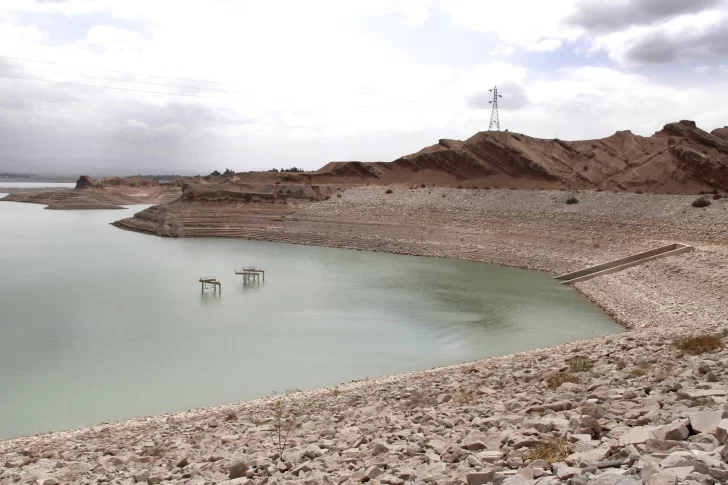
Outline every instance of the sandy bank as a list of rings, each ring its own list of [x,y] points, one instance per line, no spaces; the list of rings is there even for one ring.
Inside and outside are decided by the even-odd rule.
[[[181,188],[169,186],[139,187],[118,186],[120,187],[112,187],[81,189],[51,189],[14,191],[0,200],[41,204],[46,205],[48,209],[63,210],[92,209],[121,209],[123,205],[146,204],[157,204],[172,201],[181,195]]]

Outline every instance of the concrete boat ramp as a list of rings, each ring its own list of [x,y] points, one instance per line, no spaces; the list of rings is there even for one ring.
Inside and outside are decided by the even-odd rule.
[[[693,251],[694,247],[678,243],[672,244],[608,262],[577,271],[568,273],[554,277],[553,279],[562,280],[560,284],[569,284],[590,279],[600,276],[613,273],[641,264],[654,260]]]

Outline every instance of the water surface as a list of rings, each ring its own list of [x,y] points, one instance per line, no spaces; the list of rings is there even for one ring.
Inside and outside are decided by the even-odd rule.
[[[107,224],[145,207],[124,211],[48,211],[36,204],[0,203],[0,438],[251,399],[277,391],[312,388],[365,378],[461,362],[615,332],[621,329],[571,288],[557,284],[548,274],[469,262],[239,240],[161,238],[122,231]],[[254,264],[266,270],[266,283],[244,285],[233,269]],[[222,293],[201,292],[198,277],[214,274],[223,282]]]
[[[7,179],[0,178],[0,189],[4,188],[15,189],[38,188],[75,188],[76,184],[74,183],[41,182],[29,181],[28,182],[6,181]]]

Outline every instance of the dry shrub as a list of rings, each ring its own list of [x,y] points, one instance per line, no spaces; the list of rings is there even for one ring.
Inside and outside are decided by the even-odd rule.
[[[570,446],[563,438],[555,438],[543,442],[530,449],[524,456],[524,460],[534,460],[541,459],[551,463],[563,461],[568,456],[571,454]]]
[[[580,379],[576,376],[572,374],[568,373],[557,373],[549,376],[546,381],[548,387],[553,389],[557,388],[563,384],[567,382],[576,383],[576,384],[580,383]]]
[[[574,356],[569,362],[569,367],[571,372],[584,372],[588,371],[594,367],[594,363],[586,357],[582,356]]]
[[[653,372],[653,376],[656,381],[661,382],[675,374],[674,369],[674,364],[669,362],[664,363]]]
[[[455,400],[458,404],[462,405],[466,405],[470,404],[474,401],[475,395],[473,391],[465,389],[460,389],[455,396]]]
[[[697,355],[722,349],[724,345],[720,334],[709,334],[692,337],[689,337],[677,340],[672,344],[683,352],[692,355]]]
[[[277,399],[272,406],[272,415],[271,426],[267,431],[270,436],[276,451],[282,460],[283,455],[289,443],[289,439],[295,430],[301,426],[301,422],[298,413],[298,404],[295,399],[290,397],[291,393],[287,394]]]
[[[652,364],[646,361],[642,361],[637,364],[639,365],[631,371],[631,375],[638,377],[646,375],[650,371],[652,370]]]
[[[237,415],[234,412],[230,411],[225,416],[224,420],[227,421],[232,421],[237,419]]]

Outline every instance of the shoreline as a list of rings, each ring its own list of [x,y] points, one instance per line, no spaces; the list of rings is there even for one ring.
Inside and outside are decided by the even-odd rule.
[[[686,242],[697,247],[695,252],[652,262],[572,286],[626,331],[619,333],[470,362],[345,383],[337,386],[248,401],[0,441],[0,460],[19,464],[0,472],[0,483],[8,477],[78,472],[88,477],[160,478],[153,483],[231,483],[267,484],[301,481],[355,483],[365,480],[390,485],[428,481],[475,484],[522,477],[525,483],[560,483],[577,477],[590,481],[612,471],[641,483],[654,474],[666,474],[679,480],[728,477],[727,451],[715,431],[727,402],[728,372],[719,363],[728,359],[725,347],[694,356],[674,348],[675,339],[695,334],[714,334],[728,327],[726,241],[713,238],[728,224],[723,201],[703,213],[682,208],[687,198],[669,200],[677,209],[670,212],[662,202],[631,196],[586,194],[582,207],[566,208],[542,201],[562,194],[501,191],[467,196],[487,199],[479,206],[463,204],[467,191],[432,189],[436,194],[410,194],[381,203],[383,187],[349,189],[338,200],[297,205],[282,224],[240,229],[239,237],[314,245],[478,261],[542,271],[568,270],[664,240]],[[281,461],[277,456],[267,430],[280,403],[305,423]],[[532,449],[554,440],[565,440],[571,453],[551,462],[529,458]],[[507,206],[520,198],[528,203],[523,211],[482,210],[503,200]],[[676,459],[683,450],[698,450],[713,461]],[[719,421],[703,431],[694,415],[708,413]],[[613,218],[598,211],[618,212],[624,199],[630,217]],[[458,199],[429,212],[421,209],[440,199]],[[551,378],[567,375],[575,379],[551,388]],[[588,360],[588,368],[574,370],[574,356]],[[233,478],[233,466],[244,461],[247,471]],[[141,442],[163,451],[150,458]],[[613,206],[589,203],[592,196],[612,202]],[[653,410],[636,420],[631,414],[641,408]],[[400,229],[411,222],[429,230]],[[595,465],[610,460],[615,463],[601,468]],[[687,423],[686,434],[674,430]]]

